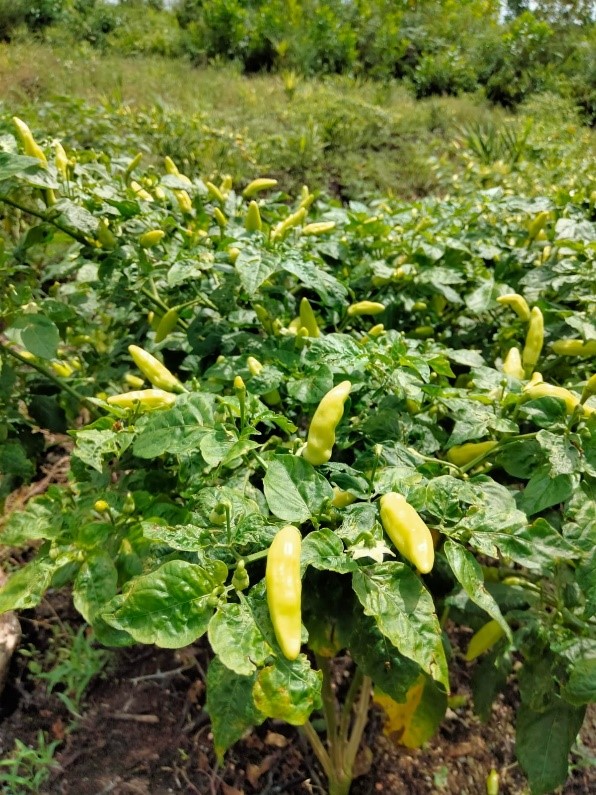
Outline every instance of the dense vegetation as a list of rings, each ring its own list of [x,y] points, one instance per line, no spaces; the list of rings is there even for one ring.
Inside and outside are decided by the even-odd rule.
[[[155,4],[52,3],[0,6],[4,35],[13,39],[0,48],[0,282],[0,501],[37,476],[53,434],[69,434],[74,444],[67,484],[52,487],[3,521],[2,543],[30,550],[30,559],[0,591],[0,610],[33,608],[49,589],[70,585],[75,605],[94,635],[76,634],[80,656],[93,640],[118,648],[141,642],[177,649],[206,634],[213,651],[206,696],[218,759],[251,727],[271,717],[303,727],[334,793],[347,794],[372,692],[388,713],[386,733],[416,747],[436,732],[448,705],[450,660],[465,658],[470,666],[476,712],[485,720],[502,688],[518,687],[517,756],[534,794],[550,792],[566,780],[569,754],[595,692],[596,404],[593,379],[596,341],[596,184],[586,76],[593,28],[586,19],[563,17],[555,3],[539,18],[516,3],[503,23],[489,3],[388,5],[342,3],[308,4],[312,14],[282,14],[278,3],[183,2],[170,14]],[[264,567],[271,542],[287,523],[301,530],[302,652],[294,660],[266,606]],[[432,531],[434,547],[424,564],[390,533],[379,504],[390,492],[404,496]],[[321,459],[303,450],[318,404],[333,387],[349,382],[344,411]],[[520,69],[502,80],[510,95],[491,94],[481,47],[512,45],[517,29]],[[333,657],[348,653],[353,683],[341,705],[333,700]],[[389,48],[380,37],[380,17],[395,25]],[[140,346],[162,363],[138,368]],[[422,87],[434,69],[448,84]],[[64,701],[76,713],[81,683]],[[492,106],[486,97],[517,105],[515,112]],[[221,56],[237,65],[197,67]],[[259,52],[264,41],[276,44],[271,57]],[[41,735],[39,755],[55,750]]]
[[[384,80],[403,78],[418,98],[434,95],[453,95],[480,90],[492,101],[512,108],[537,92],[553,91],[576,102],[589,122],[594,122],[596,110],[596,37],[592,2],[509,2],[506,6],[494,0],[424,0],[397,3],[386,0],[292,0],[179,0],[167,11],[158,0],[127,0],[116,5],[98,0],[5,0],[0,3],[0,38],[18,39],[25,29],[54,45],[72,45],[83,40],[96,49],[129,55],[150,54],[189,58],[196,64],[232,60],[243,72],[280,71],[290,83],[299,75],[347,74]]]

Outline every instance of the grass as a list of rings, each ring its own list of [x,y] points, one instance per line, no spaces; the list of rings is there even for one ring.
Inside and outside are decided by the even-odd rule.
[[[28,40],[0,46],[0,133],[11,130],[10,115],[22,115],[38,136],[61,137],[67,147],[85,147],[100,156],[102,150],[120,151],[129,158],[137,149],[147,153],[143,165],[158,164],[168,154],[190,174],[213,180],[228,172],[243,181],[265,174],[276,177],[287,191],[294,194],[303,183],[346,200],[384,194],[410,199],[433,193],[445,194],[462,176],[472,189],[508,184],[517,192],[533,194],[548,187],[546,160],[557,174],[550,184],[589,174],[593,164],[596,134],[580,126],[572,107],[558,97],[533,100],[517,117],[489,105],[479,96],[435,97],[417,102],[399,82],[384,83],[340,77],[312,81],[292,75],[258,75],[246,78],[230,65],[196,69],[184,60],[99,54],[86,45],[63,51]],[[522,152],[510,148],[520,142]]]

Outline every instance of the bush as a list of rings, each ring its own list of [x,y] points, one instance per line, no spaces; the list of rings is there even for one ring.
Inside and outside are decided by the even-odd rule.
[[[9,41],[13,32],[17,27],[25,23],[27,11],[27,5],[26,0],[0,0],[0,40]]]

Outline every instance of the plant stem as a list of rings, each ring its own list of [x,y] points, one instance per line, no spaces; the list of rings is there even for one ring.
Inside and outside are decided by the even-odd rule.
[[[338,743],[337,704],[332,688],[331,679],[331,668],[330,661],[326,658],[315,654],[317,665],[323,674],[322,693],[321,691],[327,731],[327,737],[331,758],[333,765],[336,770],[340,767],[340,743]]]
[[[329,780],[331,780],[333,776],[332,766],[330,758],[321,741],[317,733],[310,722],[308,721],[300,728],[310,743],[312,748],[324,771]]]
[[[341,712],[339,730],[339,737],[341,741],[345,742],[347,741],[353,706],[355,699],[362,684],[363,678],[363,674],[361,668],[357,667],[355,672]]]
[[[41,220],[51,224],[61,231],[80,243],[86,246],[93,245],[93,242],[89,239],[75,231],[59,223],[55,220],[51,218],[48,218],[46,214],[38,210],[28,207],[19,204],[13,200],[6,197],[2,197],[1,201],[28,214],[38,218]]]
[[[10,355],[26,365],[36,370],[53,383],[80,403],[84,403],[88,405],[91,412],[96,416],[97,410],[94,404],[90,403],[87,397],[82,395],[62,379],[56,376],[43,366],[34,361],[27,359],[18,352],[3,343],[1,345],[3,350]]]
[[[356,709],[356,714],[352,731],[344,756],[344,769],[351,781],[353,774],[353,769],[357,754],[365,727],[368,719],[368,712],[370,701],[372,682],[371,678],[367,676],[363,676],[362,681],[362,685]]]

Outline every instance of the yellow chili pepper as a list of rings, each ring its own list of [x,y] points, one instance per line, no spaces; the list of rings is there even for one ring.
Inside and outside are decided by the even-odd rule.
[[[218,225],[222,230],[227,224],[227,219],[223,212],[217,206],[214,210],[214,217]]]
[[[271,233],[271,240],[282,239],[288,232],[292,228],[300,225],[306,216],[307,215],[307,211],[305,207],[300,207],[297,211],[291,214],[276,226]]]
[[[306,224],[301,230],[301,234],[307,236],[318,236],[324,234],[333,230],[336,226],[335,222],[330,221],[328,222],[321,222]]]
[[[268,606],[276,638],[285,657],[290,660],[296,659],[300,653],[301,639],[301,580],[300,573],[301,535],[296,527],[289,525],[282,528],[275,536],[267,554],[266,572],[265,579]]]
[[[310,303],[306,297],[302,297],[300,305],[300,322],[301,326],[307,329],[309,337],[320,337],[320,331],[315,314]]]
[[[262,231],[262,222],[258,205],[254,200],[250,202],[245,219],[245,229],[250,232]]]
[[[530,308],[525,298],[517,293],[513,293],[500,296],[497,298],[497,302],[503,305],[510,306],[520,318],[520,319],[527,323],[530,319]]]
[[[133,391],[111,396],[107,398],[107,403],[120,408],[129,409],[140,408],[141,410],[148,411],[169,408],[175,403],[176,399],[175,395],[160,389],[144,389],[146,390]]]
[[[28,125],[16,116],[12,118],[12,120],[16,128],[24,150],[26,155],[37,159],[45,166],[47,166],[47,160],[43,151],[34,138]]]
[[[329,391],[321,400],[313,416],[309,429],[306,446],[303,452],[303,457],[312,465],[317,466],[327,462],[331,458],[333,447],[335,443],[335,431],[344,413],[344,405],[350,393],[351,383],[347,380],[342,382]]]
[[[215,199],[221,203],[225,203],[225,198],[218,187],[211,182],[208,181],[205,183],[208,190],[210,197]]]
[[[472,661],[495,645],[505,634],[504,630],[499,622],[495,620],[491,620],[478,630],[473,636],[470,641],[465,657],[466,661]]]
[[[552,343],[552,349],[555,354],[561,356],[575,356],[588,358],[596,355],[596,340],[589,340],[585,342],[579,339],[565,339],[563,340],[558,340]]]
[[[522,355],[522,363],[526,373],[531,373],[538,362],[544,341],[544,320],[542,312],[537,306],[531,309],[529,327],[527,334],[525,344]]]
[[[537,384],[529,383],[523,390],[525,396],[531,399],[537,399],[543,397],[552,397],[564,401],[567,414],[571,414],[580,403],[579,398],[565,388],[552,385],[547,383],[542,382]]]
[[[457,466],[464,466],[480,456],[486,455],[497,446],[498,442],[492,440],[488,441],[475,443],[468,443],[461,445],[457,445],[449,449],[446,454],[446,459]]]
[[[141,247],[145,248],[149,248],[158,245],[165,236],[165,232],[160,229],[156,229],[144,233],[140,236],[139,241]]]
[[[246,198],[250,198],[259,192],[273,188],[277,186],[278,182],[277,180],[268,178],[257,178],[247,185],[243,192],[243,196]]]
[[[524,379],[525,373],[522,363],[521,354],[519,348],[513,346],[508,352],[503,362],[503,372],[508,376],[519,379]]]
[[[161,362],[148,352],[136,345],[130,345],[128,348],[129,352],[138,368],[151,383],[155,387],[170,392],[183,392],[187,390],[181,383]]]
[[[592,396],[596,394],[596,374],[593,374],[588,380],[586,384],[583,389],[582,394],[580,401],[582,404]]]
[[[129,386],[137,390],[142,388],[145,383],[143,379],[130,373],[126,373],[124,376],[124,382]]]
[[[144,201],[153,202],[153,196],[144,189],[138,182],[131,179],[130,186],[136,195],[136,197]]]
[[[380,498],[380,515],[383,528],[401,555],[416,566],[419,572],[423,574],[430,572],[434,564],[434,547],[432,535],[430,530],[417,512],[406,500],[402,495],[395,492],[389,492]]]
[[[68,179],[69,160],[63,147],[60,141],[54,141],[54,148],[55,156],[54,160],[57,170],[65,180]]]
[[[99,499],[101,500],[97,500],[94,504],[94,510],[95,510],[100,513],[104,513],[108,511],[109,509],[109,505],[105,500]]]
[[[140,163],[142,159],[143,155],[140,151],[129,163],[125,169],[124,178],[127,179],[130,175],[137,167]]]
[[[385,305],[382,303],[364,300],[350,305],[347,309],[347,313],[349,316],[374,315],[372,316],[382,313],[385,309]]]

